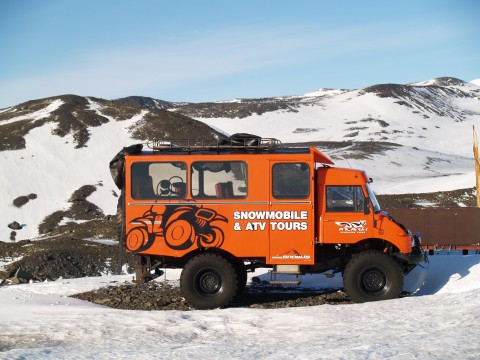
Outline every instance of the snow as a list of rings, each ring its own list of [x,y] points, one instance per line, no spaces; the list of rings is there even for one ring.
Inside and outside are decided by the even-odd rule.
[[[10,124],[16,122],[28,119],[29,120],[33,120],[33,122],[43,119],[49,116],[51,112],[52,112],[59,108],[64,102],[60,99],[56,99],[44,108],[36,111],[27,115],[23,115],[6,120],[2,121],[2,125]]]
[[[315,91],[303,94],[304,97],[319,97],[323,96],[336,95],[341,94],[347,91],[348,90],[334,89],[328,89],[322,88]]]
[[[441,255],[437,253],[430,257],[429,267],[416,267],[406,278],[405,290],[412,292],[412,296],[399,299],[364,304],[332,305],[275,309],[232,308],[203,311],[149,311],[117,310],[68,297],[73,294],[111,285],[120,285],[131,279],[132,275],[107,276],[0,287],[0,359],[117,359],[122,358],[163,359],[305,359],[309,358],[332,359],[402,359],[411,358],[434,359],[474,359],[480,356],[478,337],[480,326],[480,255]],[[321,275],[307,275],[301,286],[321,288],[341,288],[342,284],[340,275],[328,280]],[[180,270],[166,270],[166,281],[178,282]],[[266,269],[258,269],[254,276],[266,277]]]
[[[479,79],[472,80],[469,82],[475,85],[480,86],[480,77]]]
[[[70,205],[67,201],[75,190],[84,185],[96,185],[97,189],[87,200],[99,205],[105,214],[116,214],[116,208],[118,191],[111,178],[108,167],[109,162],[122,147],[138,142],[133,140],[129,135],[128,128],[133,124],[142,119],[147,111],[143,111],[128,120],[118,121],[112,119],[107,123],[90,129],[90,139],[87,147],[76,149],[72,133],[64,137],[52,136],[56,123],[48,123],[40,127],[33,129],[25,136],[26,148],[21,150],[5,151],[0,153],[0,178],[16,180],[3,182],[1,191],[3,203],[0,207],[0,217],[5,220],[7,224],[14,220],[26,225],[18,233],[17,240],[32,238],[38,236],[38,226],[47,215],[59,210],[66,210]],[[38,195],[37,199],[31,200],[20,208],[15,207],[12,203],[13,199],[33,193]],[[11,230],[2,225],[0,232],[0,240],[7,241]],[[54,111],[49,104],[50,111]],[[46,116],[46,112],[41,113]]]
[[[457,99],[458,103],[464,108],[474,113],[469,121],[458,122],[446,116],[440,116],[432,113],[427,120],[407,107],[397,104],[398,99],[388,98],[383,98],[380,102],[378,97],[370,93],[361,94],[359,90],[355,90],[323,98],[321,102],[315,105],[308,104],[298,107],[297,112],[287,111],[280,111],[265,113],[260,115],[256,114],[241,119],[219,118],[196,118],[209,125],[221,129],[228,133],[250,132],[265,137],[275,137],[285,143],[292,142],[325,141],[388,141],[407,146],[415,146],[419,148],[449,154],[472,157],[472,123],[480,128],[480,117],[476,115],[479,111],[480,103],[473,99]],[[380,126],[382,121],[388,123],[387,127]],[[303,129],[315,130],[304,133]]]

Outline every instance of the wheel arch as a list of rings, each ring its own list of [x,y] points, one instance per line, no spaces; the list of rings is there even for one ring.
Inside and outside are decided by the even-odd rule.
[[[241,260],[237,257],[236,257],[231,253],[223,249],[214,247],[210,247],[212,248],[197,248],[189,252],[180,258],[175,261],[179,267],[183,267],[189,260],[198,255],[204,253],[214,253],[220,256],[233,263],[233,262]]]
[[[398,253],[401,250],[391,242],[385,239],[377,238],[368,238],[358,242],[351,246],[350,254],[353,254],[369,250],[375,250],[387,253],[388,254]]]

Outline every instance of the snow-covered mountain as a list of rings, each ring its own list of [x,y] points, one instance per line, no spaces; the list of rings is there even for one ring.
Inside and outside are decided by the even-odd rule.
[[[8,241],[12,232],[6,225],[14,220],[25,226],[16,235],[16,240],[34,237],[39,234],[39,227],[47,216],[57,224],[94,218],[115,213],[118,191],[110,177],[108,162],[124,146],[154,138],[193,138],[216,139],[229,134],[244,132],[280,139],[283,143],[308,143],[316,146],[332,158],[338,166],[363,168],[375,179],[374,190],[384,194],[426,192],[470,188],[475,184],[472,149],[472,124],[480,130],[480,86],[452,78],[440,78],[408,85],[382,84],[358,90],[322,89],[304,95],[258,99],[240,99],[207,103],[175,103],[142,97],[134,97],[112,100],[67,95],[31,101],[0,110],[0,134],[3,139],[0,149],[1,206],[0,241]],[[85,203],[83,215],[74,211],[79,200]]]
[[[191,104],[179,106],[174,110],[202,120],[209,125],[230,133],[240,132],[244,129],[255,129],[260,135],[277,137],[285,142],[328,141],[388,141],[407,146],[414,146],[456,155],[470,156],[471,150],[472,126],[480,117],[480,87],[454,78],[441,78],[409,85],[387,84],[376,85],[360,90],[342,90],[322,89],[302,96],[273,98],[257,100],[239,100],[235,102],[219,102],[209,107],[210,113],[202,110],[202,104]],[[247,113],[241,103],[251,110]]]

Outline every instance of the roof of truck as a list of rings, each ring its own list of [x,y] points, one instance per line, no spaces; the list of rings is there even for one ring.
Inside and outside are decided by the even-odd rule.
[[[124,148],[116,154],[109,164],[109,168],[113,179],[119,189],[123,188],[124,165],[126,157],[168,155],[207,155],[250,154],[266,155],[279,154],[287,155],[304,154],[312,154],[315,163],[330,165],[334,163],[324,154],[314,147],[284,147],[281,142],[275,139],[268,139],[243,137],[241,138],[233,138],[212,144],[199,143],[189,140],[182,142],[172,140],[148,142],[147,147],[151,149],[147,151],[143,150],[144,144],[135,144]]]
[[[278,139],[272,138],[263,138],[248,134],[235,134],[228,138],[216,141],[208,140],[184,139],[152,140],[147,142],[146,145],[150,150],[143,150],[143,144],[138,144],[124,149],[126,155],[141,156],[155,155],[159,154],[166,155],[206,155],[249,154],[256,154],[260,155],[275,154],[293,155],[298,154],[313,154],[315,163],[330,164],[334,164],[329,158],[314,147],[288,147],[283,145]]]

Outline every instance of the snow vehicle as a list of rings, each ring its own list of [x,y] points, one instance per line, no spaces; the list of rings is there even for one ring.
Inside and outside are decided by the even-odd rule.
[[[398,298],[403,290],[404,276],[427,257],[421,247],[420,233],[414,234],[381,209],[365,172],[361,170],[336,168],[330,159],[314,147],[284,147],[278,139],[266,139],[246,134],[237,134],[228,139],[212,144],[190,140],[151,141],[147,144],[150,149],[144,151],[142,144],[123,148],[110,163],[111,176],[122,192],[119,202],[120,242],[124,249],[139,256],[135,282],[147,281],[160,274],[162,268],[182,268],[180,287],[184,297],[191,306],[198,309],[209,309],[227,306],[243,292],[247,281],[247,272],[262,267],[270,268],[270,284],[298,284],[305,273],[342,272],[346,294],[356,303]]]

